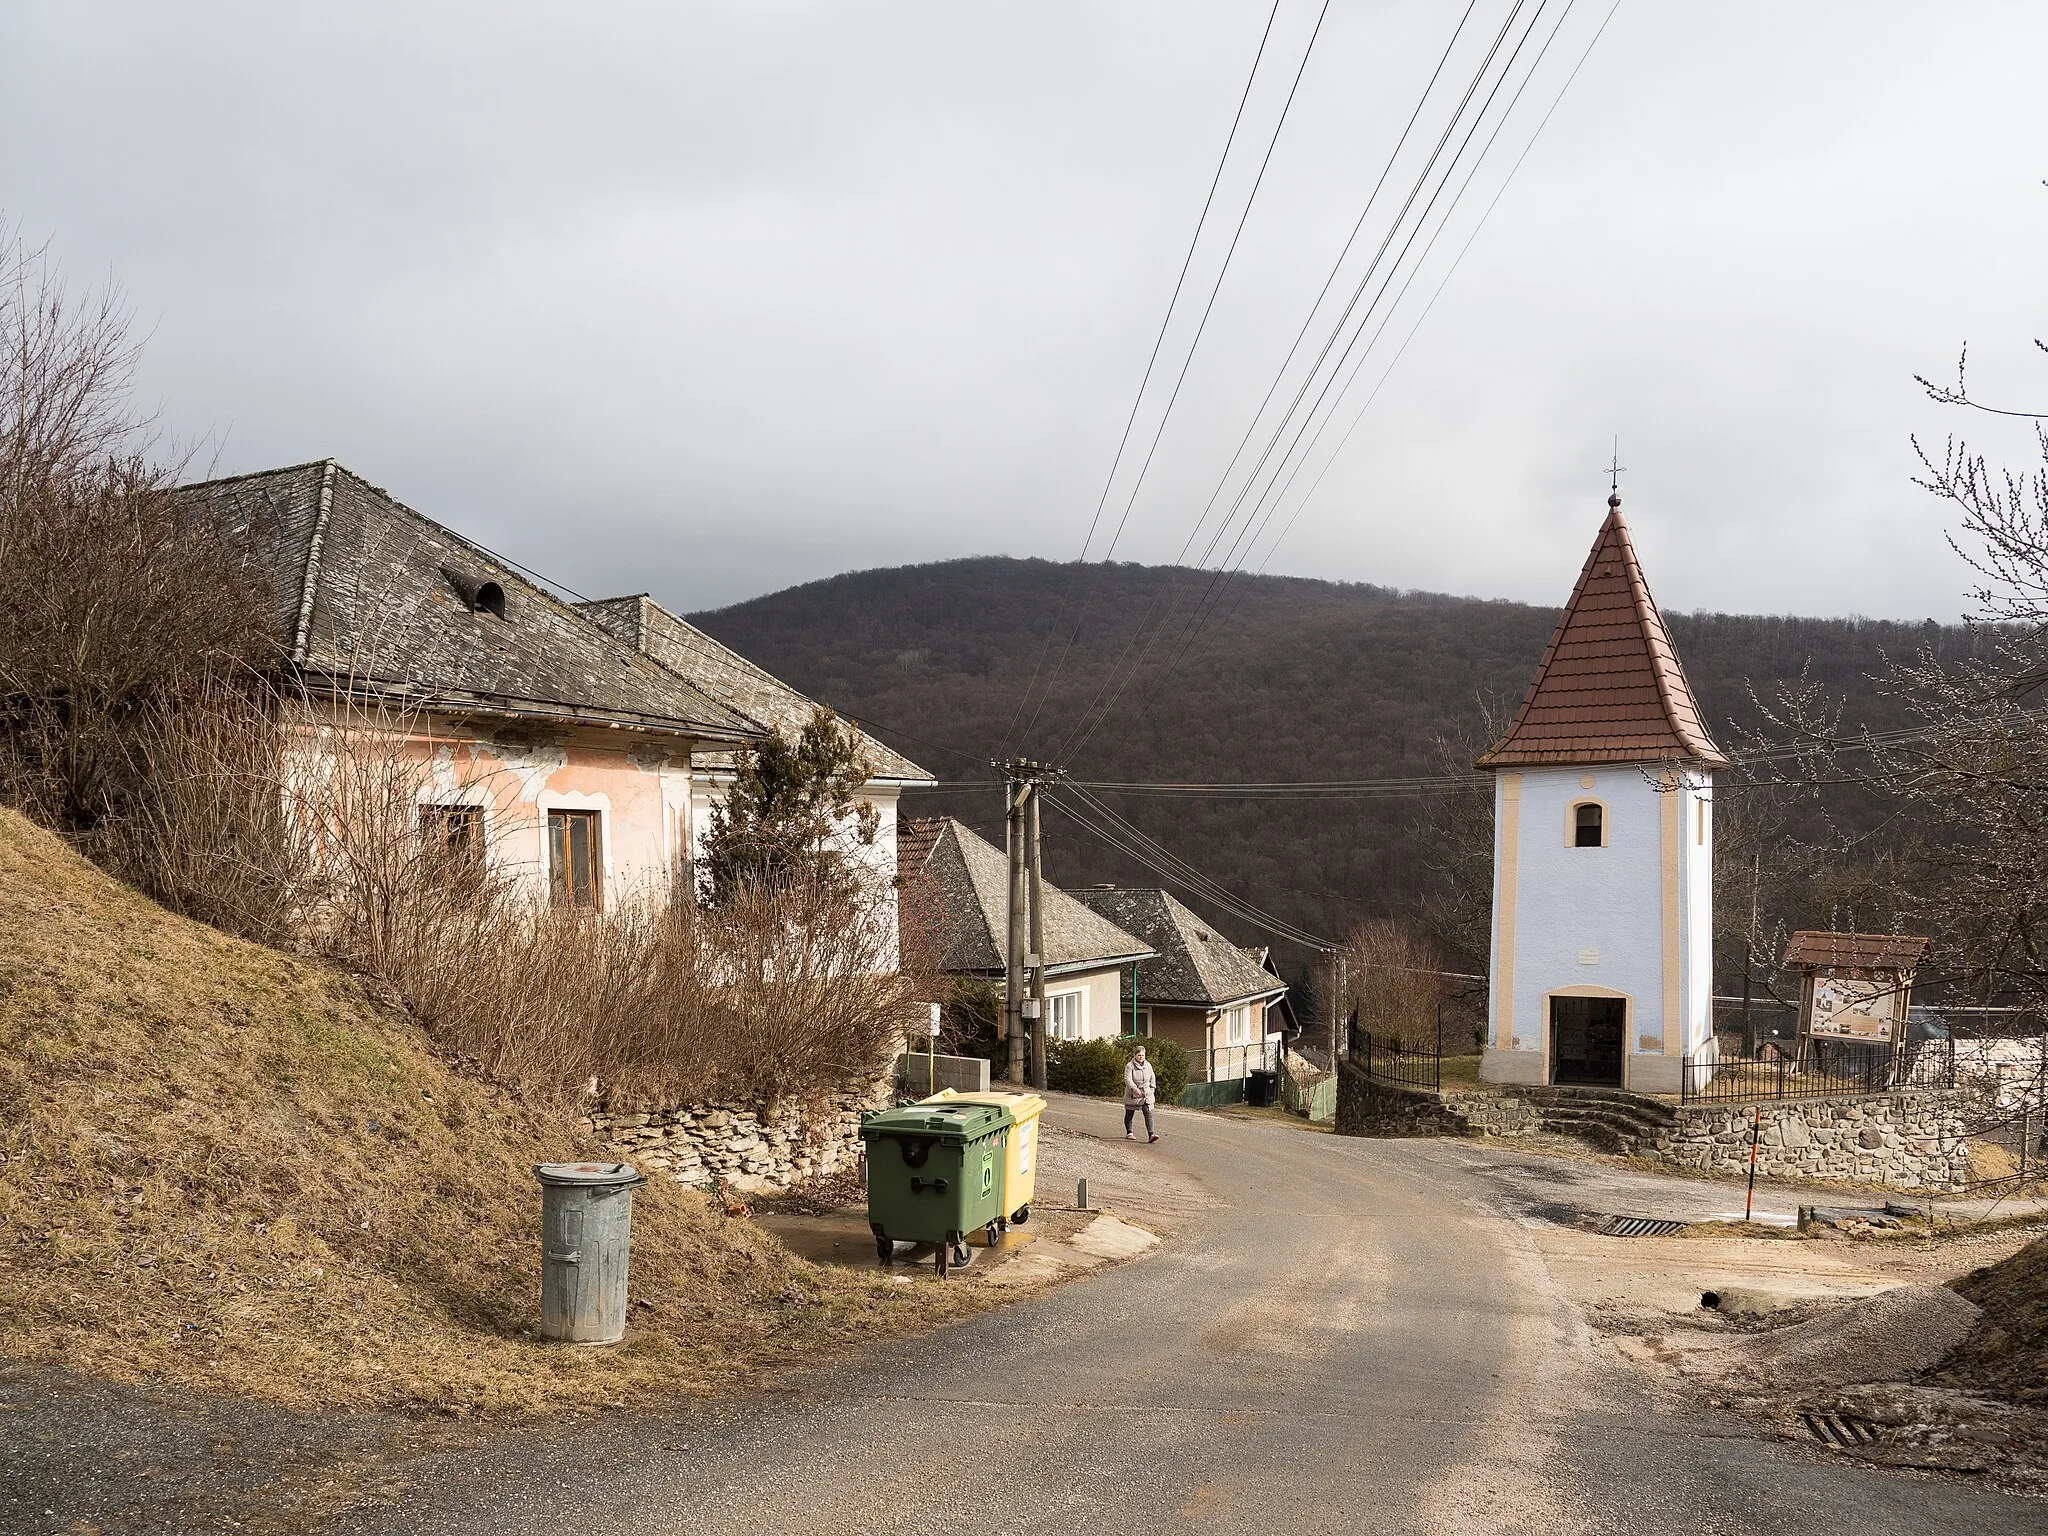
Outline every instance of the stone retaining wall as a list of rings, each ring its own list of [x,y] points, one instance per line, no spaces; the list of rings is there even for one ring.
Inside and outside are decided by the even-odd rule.
[[[1485,1092],[1437,1092],[1394,1085],[1370,1077],[1347,1060],[1339,1062],[1335,1131],[1339,1134],[1382,1137],[1523,1135],[1540,1128],[1540,1114],[1525,1101],[1505,1094]]]
[[[1942,1192],[1963,1188],[1969,1177],[1962,1111],[1952,1094],[1911,1093],[1764,1102],[1757,1151],[1757,1177],[1851,1182]],[[1747,1173],[1755,1104],[1696,1104],[1679,1107],[1677,1125],[1655,1143],[1654,1155],[1683,1167],[1728,1173]]]
[[[893,1096],[886,1084],[870,1094],[840,1093],[808,1105],[791,1101],[773,1106],[718,1104],[626,1110],[603,1109],[583,1119],[583,1126],[618,1151],[621,1157],[650,1177],[667,1177],[698,1187],[719,1183],[741,1192],[776,1190],[857,1167],[862,1151],[859,1128],[862,1113],[890,1106]]]
[[[1758,1178],[1862,1183],[1904,1190],[1948,1192],[1964,1188],[1969,1176],[1963,1114],[1955,1096],[1935,1091],[1763,1103],[1757,1158]],[[1336,1132],[1346,1135],[1392,1137],[1519,1137],[1544,1129],[1542,1110],[1512,1092],[1431,1092],[1383,1083],[1345,1061],[1340,1064]],[[1637,1144],[1637,1155],[1690,1169],[1738,1175],[1747,1173],[1754,1104],[1671,1105],[1676,1120],[1669,1130]]]

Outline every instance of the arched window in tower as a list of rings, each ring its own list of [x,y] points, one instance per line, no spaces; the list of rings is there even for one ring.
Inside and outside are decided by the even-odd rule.
[[[1582,802],[1575,806],[1573,812],[1573,847],[1604,847],[1604,809],[1598,802]]]

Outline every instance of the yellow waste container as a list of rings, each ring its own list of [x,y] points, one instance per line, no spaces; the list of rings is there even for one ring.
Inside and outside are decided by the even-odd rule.
[[[1021,1225],[1027,1221],[1034,1196],[1040,1117],[1048,1102],[1036,1093],[984,1092],[961,1092],[948,1088],[922,1101],[928,1103],[946,1101],[998,1104],[1010,1111],[1013,1123],[1004,1161],[1003,1209],[1007,1221]]]

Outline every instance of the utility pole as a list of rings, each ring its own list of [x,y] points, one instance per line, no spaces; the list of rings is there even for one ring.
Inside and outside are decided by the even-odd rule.
[[[1022,1087],[1028,1074],[1033,1087],[1044,1089],[1046,1078],[1046,1041],[1042,895],[1038,794],[1042,784],[1062,777],[1062,771],[1028,759],[1015,759],[992,764],[1004,774],[1009,885],[1006,919],[1006,983],[1003,1031],[1007,1046],[1007,1081]]]
[[[1008,859],[1008,886],[1006,924],[1006,977],[1003,1031],[1006,1042],[1006,1080],[1016,1086],[1024,1085],[1024,1041],[1022,975],[1025,952],[1023,917],[1025,876],[1023,853],[1025,837],[1024,808],[1030,792],[1029,782],[1006,781],[1006,848]]]
[[[1331,1070],[1335,1073],[1339,1061],[1341,1024],[1346,996],[1346,970],[1345,957],[1341,951],[1334,951],[1330,957],[1330,975],[1332,983],[1332,994],[1330,1002],[1329,1030]]]
[[[1031,1087],[1043,1093],[1047,1085],[1047,1040],[1049,1021],[1046,1016],[1045,961],[1042,903],[1042,875],[1039,788],[1034,781],[1028,805],[1027,869],[1030,989],[1029,1014],[1031,1020],[1029,1058]]]

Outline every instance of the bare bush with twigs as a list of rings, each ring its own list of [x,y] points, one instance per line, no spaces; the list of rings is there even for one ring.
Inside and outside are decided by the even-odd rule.
[[[597,910],[544,906],[513,871],[454,860],[418,831],[431,773],[428,723],[414,717],[355,707],[313,716],[289,794],[312,865],[306,887],[317,893],[310,928],[323,950],[383,982],[447,1051],[532,1094],[565,1101],[598,1095],[608,1102],[803,1099],[875,1080],[899,1047],[913,1008],[912,987],[895,967],[895,932],[888,892],[825,865],[779,869],[774,879],[731,882],[718,904],[700,905],[685,875]]]
[[[182,511],[171,491],[180,463],[162,454],[151,420],[133,406],[132,385],[139,352],[118,290],[74,294],[46,251],[26,245],[17,227],[0,225],[0,796],[154,893],[155,866],[123,867],[140,798],[148,794],[153,752],[162,752],[177,715],[244,679],[273,654],[263,578],[247,543],[230,540],[206,519]]]
[[[1394,1049],[1434,1049],[1439,1007],[1446,994],[1440,953],[1429,937],[1395,919],[1370,919],[1355,925],[1333,958],[1343,967],[1345,1012],[1355,1015],[1355,1029]]]

